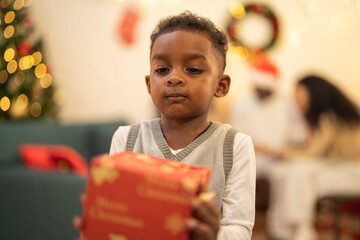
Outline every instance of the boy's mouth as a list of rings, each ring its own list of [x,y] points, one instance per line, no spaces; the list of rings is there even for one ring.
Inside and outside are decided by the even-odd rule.
[[[187,96],[181,93],[175,92],[171,92],[173,93],[169,93],[165,95],[165,98],[172,101],[182,101],[186,99],[187,97]]]

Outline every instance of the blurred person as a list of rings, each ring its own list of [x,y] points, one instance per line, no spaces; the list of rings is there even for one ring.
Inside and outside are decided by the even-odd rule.
[[[295,91],[295,99],[307,123],[309,135],[307,144],[301,148],[288,148],[281,151],[278,156],[282,161],[275,165],[269,177],[271,189],[270,203],[267,222],[270,239],[285,239],[308,240],[318,239],[314,226],[314,222],[316,202],[320,197],[328,195],[349,195],[360,194],[359,184],[360,180],[360,119],[359,108],[341,91],[327,80],[319,76],[310,75],[301,79],[297,84]]]
[[[293,99],[286,98],[283,94],[280,93],[281,83],[278,69],[274,63],[263,53],[258,53],[251,58],[250,65],[250,82],[252,89],[251,94],[245,98],[236,101],[231,107],[229,113],[229,123],[235,128],[252,137],[256,152],[257,170],[257,177],[266,179],[273,163],[276,160],[275,153],[289,144],[301,144],[305,138],[305,125],[297,108]]]

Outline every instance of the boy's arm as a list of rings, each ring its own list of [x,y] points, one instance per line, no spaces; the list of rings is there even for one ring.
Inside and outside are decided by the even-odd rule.
[[[231,240],[235,239],[250,240],[252,236],[252,229],[254,225],[255,217],[255,195],[256,169],[255,156],[253,144],[251,138],[248,136],[238,133],[235,138],[234,147],[234,153],[233,166],[228,179],[225,189],[225,193],[223,198],[222,215],[221,225],[217,240]]]

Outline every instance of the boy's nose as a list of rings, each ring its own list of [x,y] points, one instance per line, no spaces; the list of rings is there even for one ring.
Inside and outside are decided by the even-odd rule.
[[[167,81],[168,82],[166,82],[168,86],[173,86],[182,85],[180,86],[184,85],[185,82],[181,77],[174,75],[170,77]]]

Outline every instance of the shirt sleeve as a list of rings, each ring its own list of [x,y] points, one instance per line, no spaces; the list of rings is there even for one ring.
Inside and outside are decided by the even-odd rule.
[[[252,231],[255,219],[255,196],[256,174],[256,167],[254,147],[250,137],[241,133],[237,133],[234,143],[233,158],[233,166],[228,178],[223,199],[222,214],[221,226],[217,238],[219,240],[250,240],[252,236]]]
[[[112,138],[110,149],[110,155],[111,155],[124,151],[126,147],[126,143],[128,134],[130,129],[130,126],[120,126],[115,132]]]

